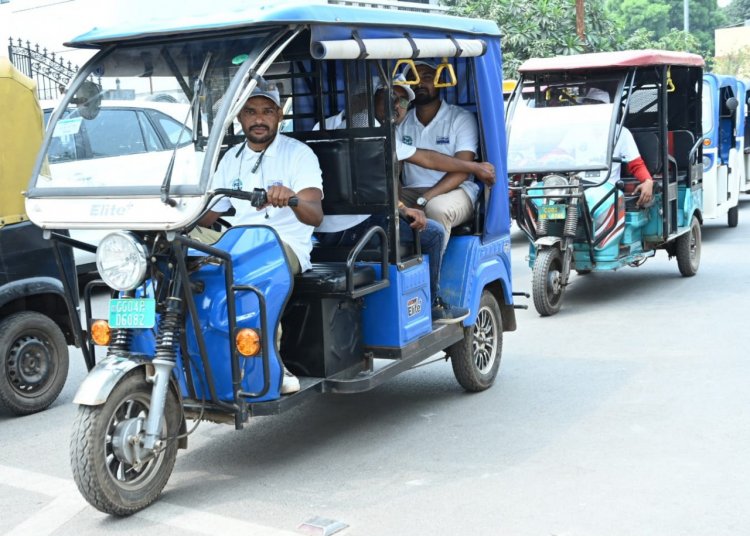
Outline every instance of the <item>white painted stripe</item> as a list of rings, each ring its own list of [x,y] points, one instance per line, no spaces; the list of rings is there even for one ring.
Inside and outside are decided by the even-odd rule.
[[[205,534],[220,534],[229,533],[248,534],[264,536],[299,536],[298,532],[286,531],[212,513],[170,504],[164,501],[158,501],[135,515],[139,518],[181,529],[199,532]]]
[[[39,511],[5,533],[5,536],[26,536],[30,534],[41,536],[51,534],[73,519],[77,514],[89,506],[78,490],[73,481],[4,465],[0,465],[0,480],[4,485],[50,497],[52,501]],[[209,535],[233,532],[258,536],[299,536],[299,532],[279,529],[196,509],[180,506],[158,500],[143,511],[136,513],[134,517],[176,528]]]
[[[55,532],[66,523],[72,519],[80,512],[86,508],[88,504],[75,488],[75,493],[69,493],[65,495],[58,496],[40,510],[6,533],[5,536],[46,536]]]

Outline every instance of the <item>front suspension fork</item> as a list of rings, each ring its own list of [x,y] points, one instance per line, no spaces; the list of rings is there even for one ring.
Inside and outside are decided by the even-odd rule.
[[[574,243],[577,231],[579,209],[579,205],[582,194],[580,187],[579,179],[575,177],[570,181],[574,187],[573,190],[577,195],[571,196],[566,212],[566,216],[563,229],[563,235],[561,243],[561,248],[563,255],[563,262],[561,278],[563,287],[567,285],[573,260],[574,248]]]
[[[152,362],[153,368],[153,375],[147,376],[147,380],[153,382],[150,408],[145,425],[145,433],[143,441],[143,449],[152,450],[159,445],[167,395],[172,371],[176,364],[177,350],[181,333],[183,316],[181,299],[173,296],[167,299],[166,309],[160,320],[156,346],[156,355]]]

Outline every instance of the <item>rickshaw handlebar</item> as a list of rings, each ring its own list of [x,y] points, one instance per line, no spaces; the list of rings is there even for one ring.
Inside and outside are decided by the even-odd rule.
[[[214,190],[212,197],[223,196],[245,200],[250,202],[252,206],[257,208],[266,205],[268,201],[266,189],[256,188],[251,191],[249,191],[221,188]],[[299,199],[295,196],[291,196],[288,201],[288,206],[293,207],[298,206]]]

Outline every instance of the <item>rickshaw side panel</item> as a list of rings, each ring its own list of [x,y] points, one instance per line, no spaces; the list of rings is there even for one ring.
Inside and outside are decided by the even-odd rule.
[[[291,274],[285,259],[285,253],[274,231],[266,227],[232,227],[213,245],[230,253],[234,270],[234,285],[253,285],[261,291],[265,298],[269,333],[262,333],[261,326],[260,309],[257,296],[253,292],[241,291],[235,292],[237,328],[252,328],[260,332],[262,337],[268,340],[269,354],[267,361],[269,366],[270,388],[265,395],[252,401],[272,400],[279,397],[282,373],[275,342],[276,327],[290,293],[291,285]],[[228,352],[234,352],[234,336],[229,333],[229,321],[224,267],[209,261],[190,276],[194,289],[199,320],[219,401],[230,402],[235,400],[232,379],[231,359],[227,359]],[[182,354],[178,359],[177,374],[182,397],[212,400],[206,387],[207,380],[191,318],[186,316],[187,349],[190,356],[187,362]],[[263,361],[260,355],[240,359],[241,381],[240,389],[247,392],[260,392],[263,388]],[[154,355],[155,343],[151,330],[138,330],[132,349],[147,355]],[[189,386],[183,370],[189,366],[194,384]],[[191,261],[199,261],[205,255],[191,250]]]
[[[365,346],[376,347],[401,348],[413,341],[431,332],[431,303],[429,285],[429,267],[426,254],[422,263],[400,270],[394,265],[389,265],[390,286],[365,297],[362,313],[363,341]],[[378,280],[381,276],[380,265],[374,265]],[[394,317],[393,311],[398,312]]]
[[[482,293],[485,287],[491,286],[504,314],[503,324],[509,328],[515,325],[515,314],[512,307],[513,301],[511,281],[510,254],[510,237],[506,237],[483,243],[476,237],[470,236],[454,237],[450,243],[443,260],[441,275],[441,291],[448,301],[470,309],[470,314],[463,322],[464,326],[474,325]],[[495,283],[499,284],[502,290],[497,293]],[[513,318],[504,318],[512,314]]]

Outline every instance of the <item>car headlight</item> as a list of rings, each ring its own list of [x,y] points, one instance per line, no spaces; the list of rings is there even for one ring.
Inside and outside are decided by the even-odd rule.
[[[116,290],[125,291],[134,289],[140,285],[145,278],[147,267],[147,258],[148,254],[145,245],[132,233],[119,231],[108,234],[101,241],[98,246],[96,264],[100,276],[108,286]]]
[[[713,159],[711,155],[704,155],[703,158],[703,170],[704,172],[708,172],[711,168],[713,164]]]
[[[555,174],[545,175],[542,183],[545,187],[544,194],[551,197],[553,201],[559,201],[561,200],[559,196],[564,196],[567,192],[567,188],[569,184],[568,180],[563,176]]]

